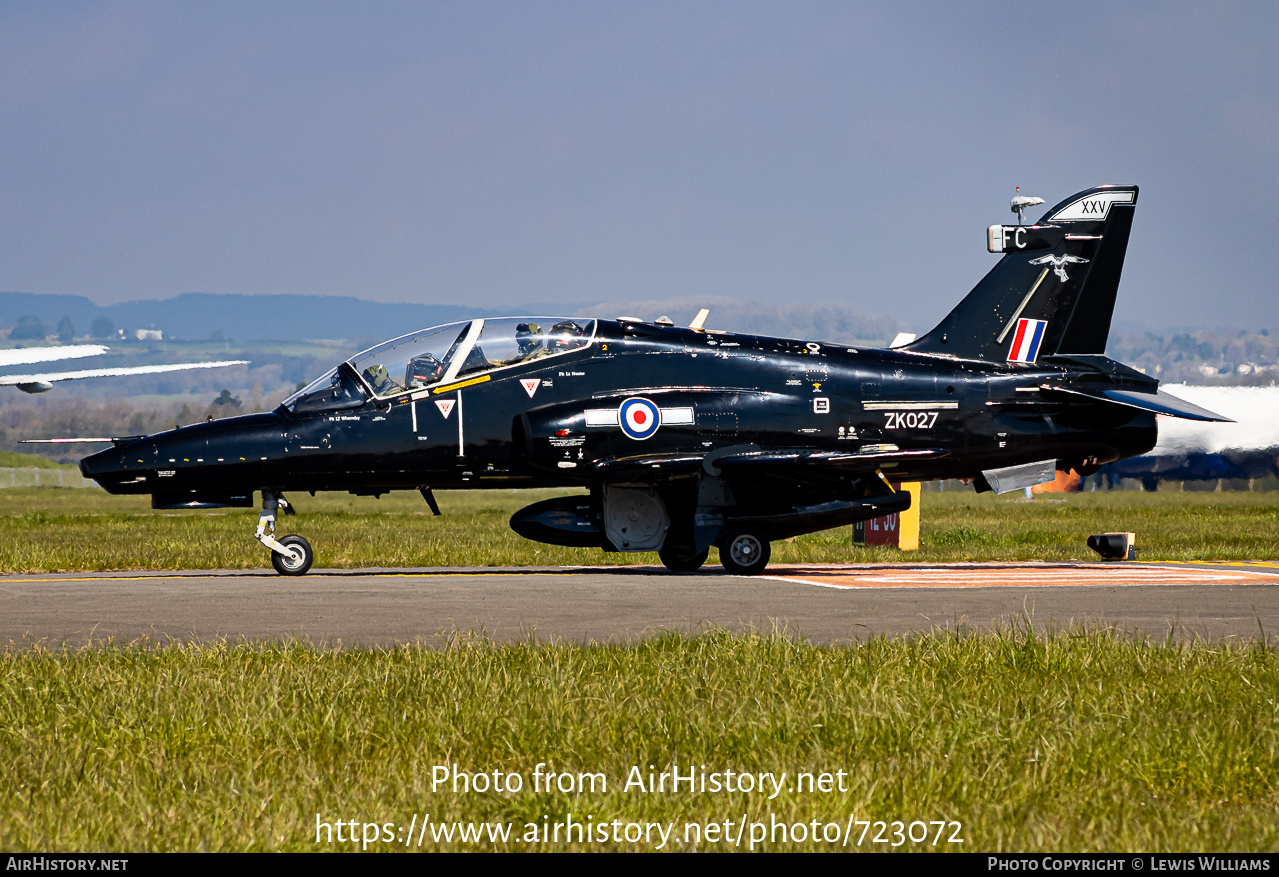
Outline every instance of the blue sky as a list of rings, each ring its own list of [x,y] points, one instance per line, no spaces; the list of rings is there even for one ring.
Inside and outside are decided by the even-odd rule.
[[[1012,219],[1007,206],[1015,185],[1052,203],[1093,184],[1135,182],[1143,188],[1115,318],[1147,324],[1279,329],[1273,234],[1266,219],[1279,195],[1279,4],[901,4],[705,2],[583,3],[3,3],[0,14],[0,289],[83,294],[102,304],[188,292],[344,294],[379,300],[499,307],[522,302],[596,302],[700,296],[773,303],[837,301],[926,330],[994,264],[984,248],[984,226]]]

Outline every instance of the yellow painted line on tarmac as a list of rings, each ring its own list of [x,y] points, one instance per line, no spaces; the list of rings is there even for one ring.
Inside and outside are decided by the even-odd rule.
[[[1228,566],[1274,568],[1279,569],[1279,561],[1268,561],[1256,560],[1234,561],[1191,560],[1193,561],[1167,561],[1162,563],[1184,565],[1213,566]]]
[[[891,588],[1069,587],[1220,584],[1279,584],[1279,562],[1259,561],[1184,561],[1153,564],[970,563],[938,564],[929,566],[813,564],[780,565],[769,570],[763,579],[844,589]],[[663,571],[653,564],[603,567],[573,567],[556,570],[537,569],[430,572],[349,571],[311,572],[306,581],[363,577],[429,579],[538,576],[569,577],[587,574],[642,570]],[[257,576],[280,582],[267,569],[256,569],[177,573],[156,571],[133,575],[75,575],[38,577],[0,576],[0,584],[47,583],[136,582],[172,579],[215,581],[236,576]],[[710,568],[712,574],[728,574]]]
[[[305,580],[344,578],[351,578],[363,575],[381,578],[441,578],[464,577],[514,577],[531,575],[568,576],[594,571],[605,572],[619,568],[582,568],[565,571],[536,571],[532,572],[492,571],[433,573],[398,573],[376,572],[361,573],[357,571],[338,573],[312,573],[305,576]],[[71,576],[52,578],[0,577],[0,584],[115,581],[146,581],[160,579],[203,579],[216,580],[234,576],[268,572],[262,568],[239,571],[230,571],[226,574],[179,574],[160,571],[147,575],[129,576]],[[280,576],[270,576],[273,581],[288,578]],[[628,569],[634,567],[622,567],[619,569]]]
[[[95,577],[77,576],[70,576],[54,578],[8,578],[0,579],[0,584],[8,583],[13,584],[47,582],[77,582],[100,581],[140,581],[162,577],[173,578],[194,578],[207,576],[164,575],[161,571],[151,575],[135,576],[99,576]]]
[[[543,576],[567,576],[578,575],[591,569],[554,572],[543,571],[523,572],[461,572],[439,573],[367,573],[367,575],[379,578],[442,578],[465,577],[514,577],[534,575]],[[334,578],[349,578],[356,574],[347,573],[343,575],[321,574],[321,577]],[[608,572],[604,568],[601,572]]]

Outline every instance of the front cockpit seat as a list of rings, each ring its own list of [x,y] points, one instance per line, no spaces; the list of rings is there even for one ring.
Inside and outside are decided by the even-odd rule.
[[[437,382],[442,378],[446,367],[433,354],[425,353],[411,359],[406,370],[405,386],[411,388],[427,386]]]
[[[478,342],[471,349],[458,373],[458,376],[488,369],[494,367],[495,363],[491,363],[484,354]]]

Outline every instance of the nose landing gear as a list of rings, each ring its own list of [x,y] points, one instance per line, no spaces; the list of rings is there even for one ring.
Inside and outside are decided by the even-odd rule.
[[[271,550],[272,565],[279,574],[294,576],[305,574],[310,568],[314,559],[313,549],[305,538],[297,535],[288,535],[277,541],[275,537],[275,526],[278,510],[283,509],[286,515],[292,515],[296,512],[279,492],[268,490],[262,490],[263,502],[255,535],[256,539]]]
[[[307,572],[311,566],[314,558],[313,550],[308,542],[304,537],[297,535],[287,535],[280,540],[280,544],[293,552],[293,556],[273,551],[271,557],[273,567],[280,575],[301,575]]]

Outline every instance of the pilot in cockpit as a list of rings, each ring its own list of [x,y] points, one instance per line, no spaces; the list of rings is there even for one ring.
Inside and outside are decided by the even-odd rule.
[[[585,335],[586,329],[572,320],[564,320],[555,324],[551,330],[551,343],[552,352],[560,352],[575,349],[581,346],[581,338]]]
[[[508,360],[506,364],[514,364],[528,361],[545,355],[549,352],[546,348],[543,332],[539,324],[521,322],[516,325],[516,336],[517,352],[515,356]]]
[[[404,389],[391,378],[386,368],[380,364],[375,364],[364,369],[363,376],[376,396],[390,395]]]

